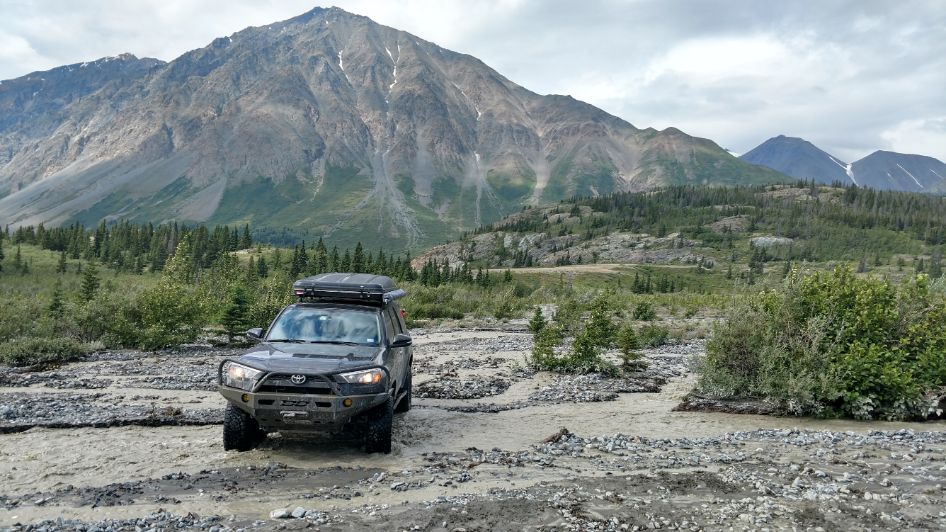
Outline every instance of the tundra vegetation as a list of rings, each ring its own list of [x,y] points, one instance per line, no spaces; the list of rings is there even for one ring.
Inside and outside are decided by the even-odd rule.
[[[267,325],[292,298],[289,289],[294,279],[327,271],[364,271],[393,276],[410,294],[402,303],[412,327],[457,320],[482,324],[521,318],[536,337],[530,363],[538,369],[573,373],[638,371],[645,366],[640,350],[683,339],[709,338],[698,393],[719,398],[749,397],[775,404],[786,414],[919,419],[938,410],[938,395],[946,385],[943,324],[944,285],[941,259],[946,241],[946,199],[915,194],[797,184],[793,186],[727,188],[675,187],[649,193],[620,193],[529,209],[463,237],[459,262],[432,251],[415,260],[405,252],[336,246],[321,240],[280,247],[258,241],[254,228],[173,224],[102,223],[91,229],[78,224],[54,228],[41,226],[0,230],[0,361],[12,365],[48,365],[77,358],[95,349],[155,349],[197,341],[242,342],[244,329]],[[701,260],[611,265],[607,268],[577,268],[576,263],[596,262],[594,243],[613,233],[638,235],[642,249],[686,249]],[[539,262],[538,248],[523,247],[518,240],[537,232],[569,244],[559,268],[518,268]],[[496,244],[496,249],[473,248],[475,238]]]

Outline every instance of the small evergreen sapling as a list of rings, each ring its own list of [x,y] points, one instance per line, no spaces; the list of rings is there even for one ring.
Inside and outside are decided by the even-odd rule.
[[[83,302],[89,302],[94,298],[95,294],[98,289],[100,284],[100,280],[98,276],[98,270],[95,262],[89,262],[88,266],[84,270],[83,277],[80,289],[80,297]]]
[[[60,279],[57,279],[53,289],[52,298],[48,310],[50,315],[56,317],[61,316],[64,308],[62,289],[62,284]]]
[[[627,370],[641,370],[646,368],[647,364],[638,350],[641,346],[636,333],[630,324],[625,324],[619,331],[617,337],[617,346],[619,350],[623,366]]]
[[[533,334],[537,334],[543,330],[547,324],[540,307],[536,305],[533,315],[528,324],[528,328]]]
[[[57,266],[56,273],[62,274],[66,273],[67,269],[67,262],[66,251],[61,251],[59,259]]]
[[[233,342],[234,337],[240,335],[246,327],[249,308],[249,302],[245,290],[239,286],[234,289],[229,306],[226,311],[221,321],[226,331],[228,342]]]

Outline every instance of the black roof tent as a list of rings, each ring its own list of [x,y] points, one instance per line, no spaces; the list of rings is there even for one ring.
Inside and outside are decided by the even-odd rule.
[[[405,291],[398,288],[390,277],[359,273],[327,273],[298,280],[293,285],[293,293],[301,299],[369,302],[377,304],[385,304],[406,295]]]

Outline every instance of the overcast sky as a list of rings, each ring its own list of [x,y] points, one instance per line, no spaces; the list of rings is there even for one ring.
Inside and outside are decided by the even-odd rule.
[[[396,1],[336,0],[334,5],[412,33],[450,49],[475,55],[510,79],[538,93],[568,94],[600,107],[641,127],[677,127],[693,135],[711,138],[726,148],[742,154],[767,138],[780,134],[803,137],[849,162],[879,149],[930,155],[946,161],[946,1],[788,0],[759,1],[475,0],[414,0]],[[0,0],[0,79],[10,79],[34,71],[125,52],[167,60],[251,25],[262,25],[303,13],[317,4],[310,0]]]

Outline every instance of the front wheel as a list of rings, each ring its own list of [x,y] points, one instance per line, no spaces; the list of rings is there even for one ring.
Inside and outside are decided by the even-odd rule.
[[[257,447],[266,436],[259,426],[258,422],[242,410],[229,402],[225,410],[223,433],[223,442],[225,450],[249,451]]]
[[[387,454],[391,452],[392,429],[394,409],[394,397],[389,397],[385,402],[377,407],[367,414],[367,423],[365,439],[365,448],[367,453],[382,453]]]

